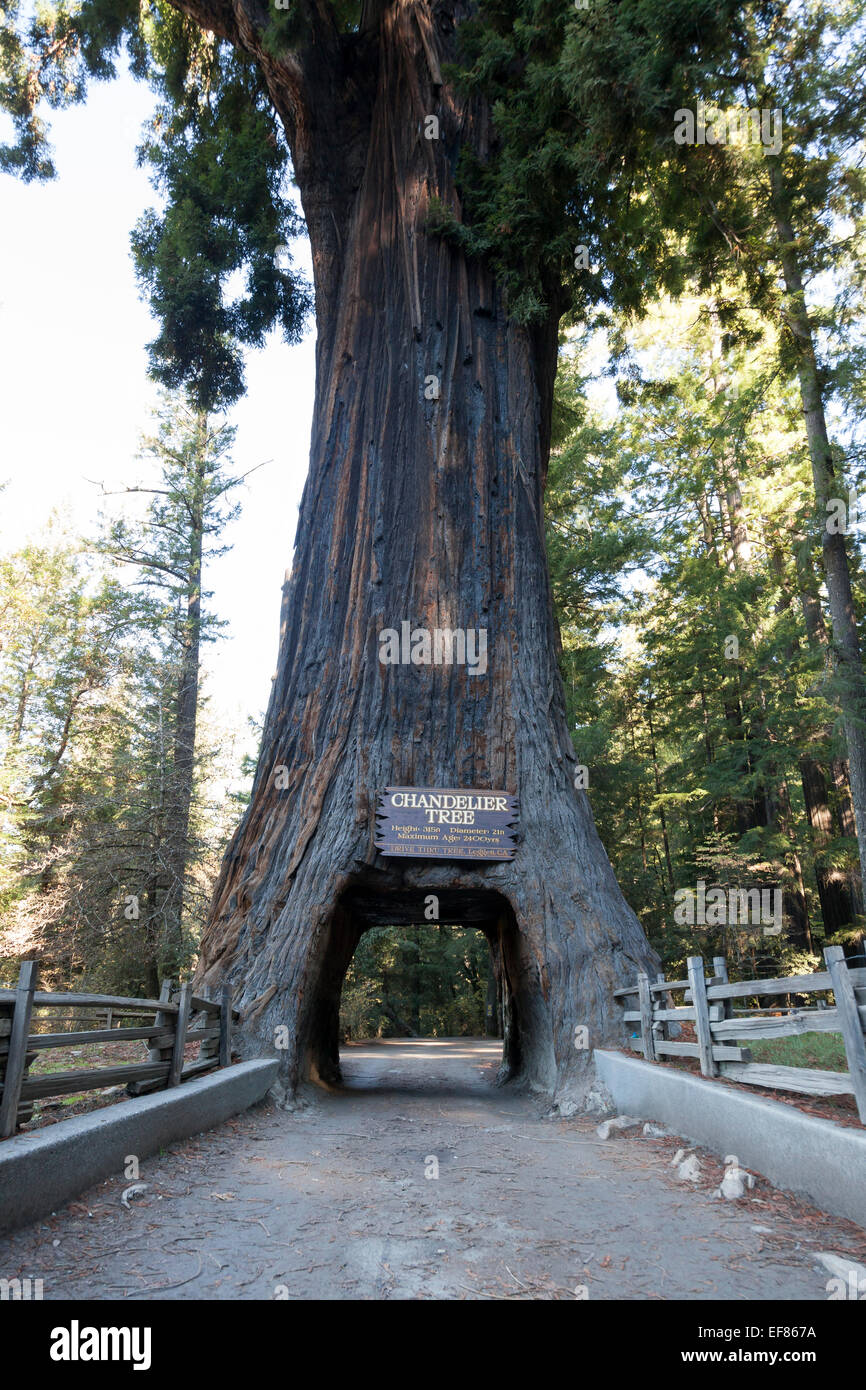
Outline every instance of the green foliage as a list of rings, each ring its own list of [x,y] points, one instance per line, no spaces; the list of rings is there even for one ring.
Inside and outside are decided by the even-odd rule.
[[[267,102],[258,68],[230,51],[213,50],[193,81],[189,67],[184,95],[160,106],[151,134],[139,151],[139,159],[154,170],[154,185],[165,197],[164,213],[148,212],[133,233],[132,243],[140,279],[162,328],[150,347],[151,373],[171,389],[186,386],[199,407],[206,410],[238,399],[244,390],[242,346],[261,346],[274,325],[281,327],[287,342],[299,339],[310,302],[305,285],[288,267],[286,242],[301,233],[302,226],[291,201],[281,193],[287,162],[286,144]],[[246,289],[232,300],[228,297],[230,277],[243,273]]]
[[[75,6],[62,3],[38,7],[34,15],[26,0],[6,0],[0,25],[0,106],[11,118],[16,139],[12,144],[0,145],[0,170],[15,173],[27,181],[51,178],[55,173],[47,137],[47,124],[38,111],[42,103],[52,109],[60,109],[82,99],[84,91],[80,58],[80,40],[75,27]]]
[[[95,547],[120,565],[132,567],[128,577],[144,591],[137,611],[169,638],[177,662],[187,639],[187,601],[194,595],[206,602],[212,595],[202,585],[197,546],[201,544],[201,563],[224,555],[228,549],[215,541],[239,513],[240,505],[229,500],[244,480],[230,472],[230,453],[237,432],[233,426],[216,422],[191,407],[183,397],[163,396],[155,432],[141,437],[138,459],[151,477],[116,494],[101,490],[106,509],[99,515],[103,527]],[[197,623],[197,635],[203,640],[211,640],[223,623],[205,609]],[[118,513],[113,498],[121,497],[127,502],[136,495],[149,499],[144,513],[137,514],[122,506]]]
[[[841,252],[853,261],[865,193],[858,144],[866,113],[862,0],[833,7],[816,0],[792,7],[770,0],[595,0],[579,9],[569,0],[482,0],[459,28],[459,57],[446,79],[489,104],[494,126],[482,153],[468,142],[455,151],[463,201],[463,218],[434,203],[429,228],[492,264],[515,318],[529,323],[568,311],[581,322],[611,308],[639,315],[656,294],[680,292],[690,275],[703,290],[736,267],[747,279],[753,303],[778,304],[777,250],[768,201],[769,175],[778,167],[786,186],[794,226],[809,232],[806,256],[811,274],[834,263]],[[277,326],[293,341],[310,303],[301,277],[273,257],[300,229],[293,203],[281,193],[289,156],[258,63],[163,0],[84,0],[78,7],[45,0],[32,15],[12,0],[0,46],[0,103],[12,118],[18,140],[0,151],[0,166],[31,179],[54,173],[42,111],[83,99],[89,79],[111,77],[121,53],[162,98],[156,122],[141,150],[166,205],[145,218],[132,238],[142,281],[162,326],[151,348],[153,370],[168,386],[188,385],[205,410],[236,399],[243,385],[241,350]],[[276,62],[310,53],[324,34],[339,41],[330,51],[348,63],[363,18],[358,0],[340,0],[317,9],[298,2],[258,17],[260,48]],[[677,116],[703,102],[710,108],[779,107],[784,115],[784,153],[772,156],[748,142],[677,143]],[[246,277],[242,294],[229,289],[239,275]]]
[[[568,307],[583,319],[600,303],[636,312],[658,288],[673,290],[682,285],[683,271],[668,218],[660,215],[659,187],[676,188],[684,163],[682,148],[674,143],[675,111],[703,96],[708,68],[735,60],[746,47],[745,15],[750,8],[727,0],[594,0],[582,11],[565,0],[482,0],[475,15],[460,27],[462,60],[449,75],[468,90],[485,96],[492,106],[495,132],[489,157],[483,161],[464,150],[461,166],[467,205],[466,225],[447,229],[469,252],[489,257],[509,295],[512,314],[526,322]],[[591,264],[583,268],[574,250],[586,246]]]
[[[88,81],[113,77],[119,55],[125,53],[132,72],[156,90],[161,102],[138,156],[151,169],[162,206],[145,214],[131,240],[141,286],[149,297],[161,330],[149,348],[153,375],[170,389],[185,387],[198,407],[209,412],[238,400],[244,389],[242,348],[262,345],[269,330],[280,329],[288,342],[298,340],[311,303],[309,289],[288,255],[288,243],[302,232],[302,223],[285,188],[289,165],[285,138],[268,99],[260,70],[246,55],[205,32],[165,0],[149,4],[133,0],[84,0],[83,4],[41,3],[32,15],[12,0],[0,36],[0,106],[12,119],[16,140],[0,148],[0,168],[29,180],[51,178],[55,175],[42,108],[56,109],[85,98]]]
[[[366,931],[358,946],[344,981],[341,1004],[341,1030],[345,1036],[355,1040],[373,1036],[447,1036],[476,1035],[484,1033],[488,973],[491,969],[489,948],[481,931],[446,925],[376,928]]]
[[[224,501],[237,482],[225,468],[233,431],[204,421],[181,402],[165,401],[156,433],[143,443],[142,457],[152,471],[144,486],[123,495],[124,513],[107,522],[100,541],[76,541],[53,527],[37,542],[26,544],[0,561],[0,958],[12,963],[26,955],[39,955],[44,979],[151,997],[160,977],[190,965],[222,852],[236,817],[236,802],[225,790],[237,785],[242,752],[233,731],[216,728],[201,693],[196,661],[195,720],[182,713],[181,687],[190,674],[190,637],[214,636],[218,626],[199,605],[203,597],[199,557],[222,553],[215,541],[234,510]],[[183,730],[196,739],[193,759],[178,758]],[[134,514],[135,494],[151,497],[146,510]]]
[[[775,957],[782,974],[826,938],[857,940],[863,928],[854,846],[831,769],[846,753],[839,735],[819,582],[820,540],[797,386],[781,371],[773,330],[754,312],[738,304],[739,333],[727,332],[718,312],[718,296],[659,302],[642,326],[622,333],[611,377],[588,372],[586,344],[568,345],[558,383],[557,429],[548,491],[548,545],[563,642],[562,668],[577,759],[589,768],[589,792],[599,830],[625,892],[665,963],[678,973],[688,953],[726,953],[733,964]],[[748,930],[677,925],[674,895],[700,880],[727,888],[777,886],[785,893],[785,931],[779,939]],[[811,822],[801,773],[804,757],[821,766],[826,792],[826,827],[819,833]],[[854,565],[857,610],[865,599],[862,571]],[[834,915],[841,900],[848,905],[844,924]],[[811,632],[805,620],[818,604]]]

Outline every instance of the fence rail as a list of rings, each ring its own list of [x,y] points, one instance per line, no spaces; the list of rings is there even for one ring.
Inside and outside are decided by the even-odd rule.
[[[230,1065],[232,1028],[240,1013],[232,1007],[229,987],[224,987],[218,1000],[194,994],[188,982],[173,993],[171,980],[163,981],[159,1001],[84,993],[61,993],[37,990],[37,964],[28,960],[21,967],[17,988],[0,988],[0,1140],[8,1137],[32,1115],[34,1100],[125,1084],[131,1096],[176,1085],[215,1068]],[[149,1044],[146,1062],[29,1075],[29,1068],[43,1051],[51,1049],[140,1040]],[[104,1020],[106,1027],[82,1027],[66,1031],[39,1031],[46,1025],[52,1029],[60,1020],[92,1024]],[[200,1043],[199,1059],[185,1064],[185,1047],[191,1043]],[[129,1027],[125,1021],[143,1018],[151,1021]],[[40,1017],[39,1010],[54,1010]]]
[[[616,997],[627,1002],[637,995],[637,1007],[624,1003],[624,1022],[640,1024],[639,1048],[648,1061],[680,1056],[698,1058],[703,1076],[724,1076],[742,1083],[819,1095],[853,1094],[861,1123],[866,1124],[866,969],[850,969],[841,947],[827,947],[824,952],[826,969],[813,974],[730,982],[725,957],[713,957],[713,974],[707,978],[702,957],[689,957],[687,964],[688,979],[666,981],[661,974],[652,983],[647,974],[640,974],[634,986],[616,991]],[[830,1031],[842,1034],[849,1070],[844,1072],[754,1063],[748,1047],[739,1045],[754,1039],[796,1035],[812,1031]],[[833,992],[833,1005],[819,999],[815,1008],[781,1003],[782,997],[815,995]],[[685,1021],[694,1023],[696,1042],[683,1042],[671,1037],[672,1026]],[[780,1002],[771,1007],[735,1008],[733,1000],[780,996]],[[683,1005],[674,1005],[673,994],[684,992]]]

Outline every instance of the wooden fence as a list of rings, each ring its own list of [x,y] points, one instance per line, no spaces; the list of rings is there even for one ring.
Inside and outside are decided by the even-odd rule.
[[[714,957],[712,977],[707,978],[701,956],[688,958],[686,980],[665,980],[662,974],[653,983],[645,973],[639,975],[635,986],[615,992],[623,1002],[637,995],[637,1009],[624,1002],[624,1021],[640,1024],[640,1039],[634,1043],[648,1061],[679,1056],[698,1058],[703,1076],[722,1075],[742,1083],[819,1095],[852,1094],[855,1098],[861,1122],[866,1126],[866,969],[850,969],[840,946],[824,949],[826,969],[814,974],[730,982],[725,957]],[[753,1063],[748,1048],[740,1045],[753,1039],[789,1036],[814,1031],[841,1033],[848,1063],[848,1072]],[[687,1021],[694,1023],[696,1042],[684,1042],[671,1037],[672,1026]],[[803,996],[822,996],[832,992],[834,1003],[818,998],[816,1007],[803,1007],[800,1002]],[[682,991],[684,1003],[676,1005],[672,997]],[[735,1005],[735,1001],[757,1000],[754,1005]],[[777,999],[767,1006],[760,1001]]]
[[[218,1001],[195,995],[189,982],[173,994],[171,981],[164,981],[158,1001],[91,994],[41,992],[37,990],[37,964],[29,960],[22,965],[17,987],[0,989],[0,1139],[8,1138],[32,1113],[34,1100],[125,1084],[131,1096],[171,1086],[230,1063],[232,1026],[239,1014],[232,1006],[227,986]],[[29,1068],[41,1050],[74,1047],[95,1043],[136,1042],[148,1042],[147,1062],[29,1075]],[[50,1031],[61,1018],[91,1025],[74,1031]],[[184,1064],[185,1048],[189,1043],[200,1043],[199,1060]],[[108,1026],[93,1028],[93,1022],[105,1021]]]

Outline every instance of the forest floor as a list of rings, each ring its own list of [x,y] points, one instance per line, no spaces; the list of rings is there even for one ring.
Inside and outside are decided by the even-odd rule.
[[[306,1108],[290,1113],[262,1104],[220,1127],[141,1161],[142,1194],[120,1203],[131,1178],[109,1179],[49,1218],[0,1242],[0,1269],[5,1277],[42,1277],[46,1298],[105,1299],[576,1299],[826,1299],[827,1273],[815,1260],[825,1250],[866,1263],[866,1233],[760,1181],[746,1199],[729,1203],[711,1195],[722,1175],[721,1159],[698,1150],[703,1172],[697,1185],[677,1183],[671,1163],[677,1138],[647,1138],[639,1129],[605,1142],[596,1135],[597,1119],[546,1119],[542,1100],[493,1086],[501,1045],[490,1041],[413,1039],[350,1045],[344,1049],[344,1088],[315,1094]]]

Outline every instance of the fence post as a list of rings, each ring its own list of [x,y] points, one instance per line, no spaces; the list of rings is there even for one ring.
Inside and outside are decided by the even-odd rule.
[[[8,1138],[15,1132],[20,1095],[26,1069],[30,1026],[37,975],[37,962],[30,960],[22,963],[16,993],[2,1095],[0,1102],[0,1138]]]
[[[702,957],[688,957],[687,968],[689,981],[696,1018],[696,1035],[700,1053],[701,1073],[706,1076],[716,1076],[718,1072],[713,1056],[713,1048],[703,962]]]
[[[156,1047],[148,1046],[148,1061],[152,1063],[170,1062],[173,1054],[173,1045]],[[159,1088],[159,1080],[155,1082],[132,1082],[126,1086],[127,1094],[134,1096],[145,1094],[154,1087]],[[169,1012],[156,1012],[154,1019],[154,1027],[166,1030],[173,1028],[175,1015]],[[172,980],[168,978],[163,980],[159,996],[159,1002],[165,1004],[170,1003],[172,990]]]
[[[725,984],[729,983],[729,977],[726,956],[715,956],[713,960],[714,975],[719,982]],[[734,1018],[733,1001],[729,998],[720,1001],[721,1007],[721,1017],[726,1018]]]
[[[652,1028],[653,1024],[652,1015],[652,1004],[648,974],[641,971],[637,976],[640,1017],[644,1057],[648,1061],[656,1061],[656,1056]]]
[[[167,1082],[167,1087],[172,1087],[180,1084],[184,1061],[184,1050],[190,1013],[192,989],[191,983],[187,982],[181,986],[178,1012],[176,1016],[176,1028],[171,1060]]]
[[[679,1036],[679,1027],[675,1022],[672,1026],[668,1020],[662,1020],[654,1023],[654,1037],[656,1041],[665,1042]],[[671,991],[658,992],[655,997],[660,1010],[667,1010],[673,1006]],[[664,971],[657,973],[656,984],[666,984]]]
[[[217,1066],[219,1038],[208,1038],[200,1044],[199,1063],[210,1062]],[[214,1024],[215,1015],[211,1011],[203,1010],[203,1025],[204,1029],[210,1029]],[[211,1002],[213,997],[210,987],[202,987],[199,991],[201,998]]]
[[[221,1067],[230,1065],[231,1057],[232,1007],[231,988],[226,984],[222,986],[221,997],[219,1049],[219,1063]]]
[[[848,1065],[860,1120],[866,1125],[866,1040],[852,981],[842,947],[832,946],[824,949],[824,958],[831,977],[841,1031],[843,1036]]]

